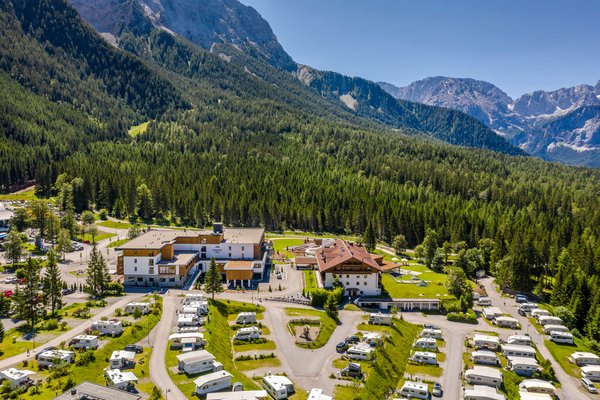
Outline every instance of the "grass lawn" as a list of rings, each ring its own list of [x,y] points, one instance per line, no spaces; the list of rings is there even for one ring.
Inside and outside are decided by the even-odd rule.
[[[0,200],[7,201],[31,201],[40,199],[35,195],[35,186],[26,189],[18,193],[4,194],[0,194]]]
[[[118,236],[114,233],[110,233],[99,230],[98,231],[95,237],[96,242],[113,237]],[[83,237],[80,235],[76,235],[76,237],[79,241],[83,241],[83,242],[87,241],[91,242],[92,240],[92,236],[88,233],[86,233]]]
[[[582,344],[581,339],[574,337],[575,345],[559,344],[549,340],[545,340],[544,343],[554,358],[568,374],[578,378],[580,377],[580,368],[576,364],[569,361],[571,354],[575,352],[587,352],[590,350]]]
[[[519,376],[513,372],[509,370],[502,370],[503,380],[503,390],[506,394],[508,399],[519,399],[519,385],[525,378]]]
[[[128,229],[133,227],[134,225],[129,223],[117,221],[109,220],[105,220],[107,221],[102,221],[97,223],[98,226],[101,226],[114,229]]]
[[[132,239],[122,239],[109,243],[108,247],[110,248],[114,248],[122,245],[130,241]]]
[[[146,132],[148,125],[150,121],[146,121],[136,126],[132,126],[129,130],[128,132],[130,136],[134,137],[140,134],[142,134]]]
[[[95,359],[90,364],[83,366],[71,366],[69,375],[61,378],[54,379],[40,387],[41,392],[33,397],[39,400],[49,400],[55,398],[57,392],[62,392],[62,388],[66,381],[70,379],[76,384],[86,380],[100,384],[105,386],[105,379],[102,371],[107,366],[109,358],[113,351],[123,349],[125,345],[137,342],[146,337],[160,319],[160,314],[149,313],[131,326],[126,328],[124,332],[121,336],[112,339],[104,346],[94,352]],[[144,366],[138,366],[140,374],[142,369],[146,368],[149,358],[145,358]],[[147,382],[144,382],[142,388],[148,388]],[[161,302],[160,296],[156,301]],[[147,368],[145,372],[147,376]]]
[[[428,286],[423,287],[410,283],[397,283],[390,274],[382,274],[382,283],[384,288],[392,298],[438,298],[442,299],[447,298],[451,298],[448,291],[444,285],[443,285],[447,278],[445,274],[440,274],[432,272],[428,272],[420,275],[421,278],[428,281]]]
[[[321,322],[321,328],[317,337],[313,342],[306,344],[302,344],[296,343],[297,346],[305,348],[320,348],[326,344],[337,326],[336,321],[329,317],[324,311],[299,308],[284,308],[287,315],[295,317],[318,317]]]
[[[352,303],[347,303],[343,308],[344,310],[353,311],[361,311],[359,312],[365,311],[356,305]]]
[[[443,373],[443,368],[433,365],[426,365],[408,364],[406,368],[406,373],[413,375],[425,375],[433,377],[441,377]]]
[[[280,359],[276,358],[266,358],[262,359],[254,360],[236,361],[234,362],[239,371],[245,371],[257,369],[265,367],[276,367],[281,365]]]
[[[333,397],[337,400],[358,400],[381,399],[386,398],[388,392],[395,390],[399,382],[404,375],[408,358],[410,355],[412,344],[418,333],[421,328],[419,326],[395,319],[391,326],[375,326],[364,324],[359,325],[360,330],[379,331],[389,334],[386,338],[382,349],[377,350],[376,359],[372,363],[373,371],[367,378],[362,388],[343,386],[336,386]]]
[[[315,271],[311,270],[305,270],[304,272],[303,270],[304,280],[304,284],[305,290],[309,293],[314,290],[317,289],[317,282],[315,274]]]
[[[355,241],[359,238],[356,236],[335,234],[333,233],[321,233],[302,231],[284,231],[284,233],[276,232],[270,232],[266,233],[266,237],[271,238],[297,237],[306,238],[340,238],[346,240]]]
[[[273,350],[276,348],[276,344],[272,341],[268,340],[267,342],[263,343],[252,343],[240,345],[235,345],[235,343],[233,348],[235,352],[257,351],[268,350]],[[264,330],[263,328],[263,332],[264,334]]]
[[[291,247],[300,245],[304,244],[304,239],[285,239],[273,239],[273,245],[275,257],[278,253],[284,255],[288,258],[294,258],[294,254],[286,250],[287,247]]]

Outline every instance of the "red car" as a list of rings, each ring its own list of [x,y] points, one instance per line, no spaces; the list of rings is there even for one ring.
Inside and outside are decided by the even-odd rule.
[[[9,290],[5,290],[3,293],[6,298],[10,298],[13,294],[13,291]]]
[[[23,284],[25,283],[25,279],[23,278],[19,278],[18,281],[19,284]]]

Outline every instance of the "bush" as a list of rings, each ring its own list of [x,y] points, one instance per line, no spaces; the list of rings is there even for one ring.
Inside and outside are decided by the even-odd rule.
[[[108,216],[108,211],[104,208],[99,211],[99,218],[104,221],[107,220]]]
[[[76,363],[77,366],[85,366],[91,363],[96,360],[95,356],[94,351],[87,351],[83,353],[82,353]]]
[[[323,307],[329,296],[329,291],[325,289],[322,289],[318,288],[320,289],[316,289],[311,292],[311,306],[316,307]]]
[[[469,309],[466,313],[460,312],[454,312],[447,314],[447,320],[455,322],[467,323],[472,324],[477,324],[477,317],[473,310]]]
[[[49,331],[58,329],[59,325],[59,322],[55,319],[51,319],[42,322],[38,325],[38,329],[44,331]]]

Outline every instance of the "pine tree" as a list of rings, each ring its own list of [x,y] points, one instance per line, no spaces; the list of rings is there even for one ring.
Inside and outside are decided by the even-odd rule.
[[[366,249],[370,252],[374,251],[376,246],[376,241],[375,232],[373,228],[371,220],[369,220],[365,231],[363,237],[363,242]]]
[[[64,284],[61,278],[60,272],[54,251],[50,250],[48,253],[48,262],[45,270],[45,274],[43,280],[43,284],[44,298],[46,306],[50,308],[51,314],[53,317],[57,311],[62,307],[62,291]]]
[[[214,300],[215,294],[220,293],[223,291],[221,274],[213,257],[210,262],[209,268],[206,274],[205,279],[205,284],[204,286],[207,293],[212,295],[212,299]]]
[[[6,259],[11,260],[12,264],[19,262],[23,254],[23,245],[20,233],[14,228],[12,228],[4,242],[4,247],[6,251]]]
[[[37,262],[30,257],[23,269],[25,282],[22,287],[18,285],[13,297],[15,305],[15,314],[18,319],[26,320],[31,328],[33,329],[37,323],[38,319],[44,315],[44,309],[43,294],[39,289],[39,284],[41,279],[40,274],[40,268]]]
[[[0,341],[1,343],[4,339],[5,335],[5,331],[4,326],[1,320],[0,321]]]
[[[70,235],[68,230],[66,229],[61,229],[58,236],[57,243],[56,247],[58,252],[62,253],[62,259],[65,259],[65,254],[66,252],[70,252],[72,249],[72,244]]]
[[[400,254],[405,250],[408,245],[405,235],[401,234],[399,234],[394,237],[393,241],[392,246],[396,252],[396,254]]]
[[[424,255],[424,262],[427,267],[431,268],[435,256],[437,251],[438,245],[438,235],[434,229],[428,228],[426,232],[426,235],[422,243]]]
[[[106,263],[101,253],[97,248],[96,244],[94,242],[90,256],[90,260],[88,264],[86,283],[87,289],[91,297],[96,298],[103,297],[106,293],[109,284],[111,280]]]

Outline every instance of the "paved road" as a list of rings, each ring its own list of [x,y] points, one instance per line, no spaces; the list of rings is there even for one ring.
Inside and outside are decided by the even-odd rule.
[[[93,321],[101,318],[105,316],[110,316],[118,308],[123,308],[128,303],[140,296],[138,295],[126,295],[117,302],[110,306],[109,306],[94,316],[94,318],[86,321],[61,335],[35,348],[30,354],[30,358],[33,358],[35,354],[46,347],[57,346],[62,342],[67,342],[73,337],[83,333],[86,329],[90,328]],[[0,371],[20,363],[27,359],[27,353],[21,353],[21,354],[8,358],[0,360]]]
[[[546,347],[544,341],[548,336],[540,334],[527,318],[518,314],[517,309],[517,304],[513,298],[502,297],[498,291],[492,278],[486,278],[479,281],[485,288],[489,297],[492,299],[493,305],[498,307],[501,311],[509,314],[518,319],[521,324],[522,330],[528,333],[531,337],[541,355],[550,361],[555,371],[557,379],[561,383],[561,387],[558,391],[559,398],[569,400],[571,399],[598,398],[598,396],[593,397],[584,391],[577,379],[566,373],[560,365],[553,357]]]
[[[168,292],[163,298],[163,309],[161,319],[154,329],[153,337],[155,337],[152,354],[150,360],[149,370],[153,383],[164,393],[168,391],[168,398],[172,400],[188,400],[184,394],[173,382],[168,373],[165,358],[168,344],[168,340],[174,321],[175,312],[179,304],[179,299],[174,293]]]

